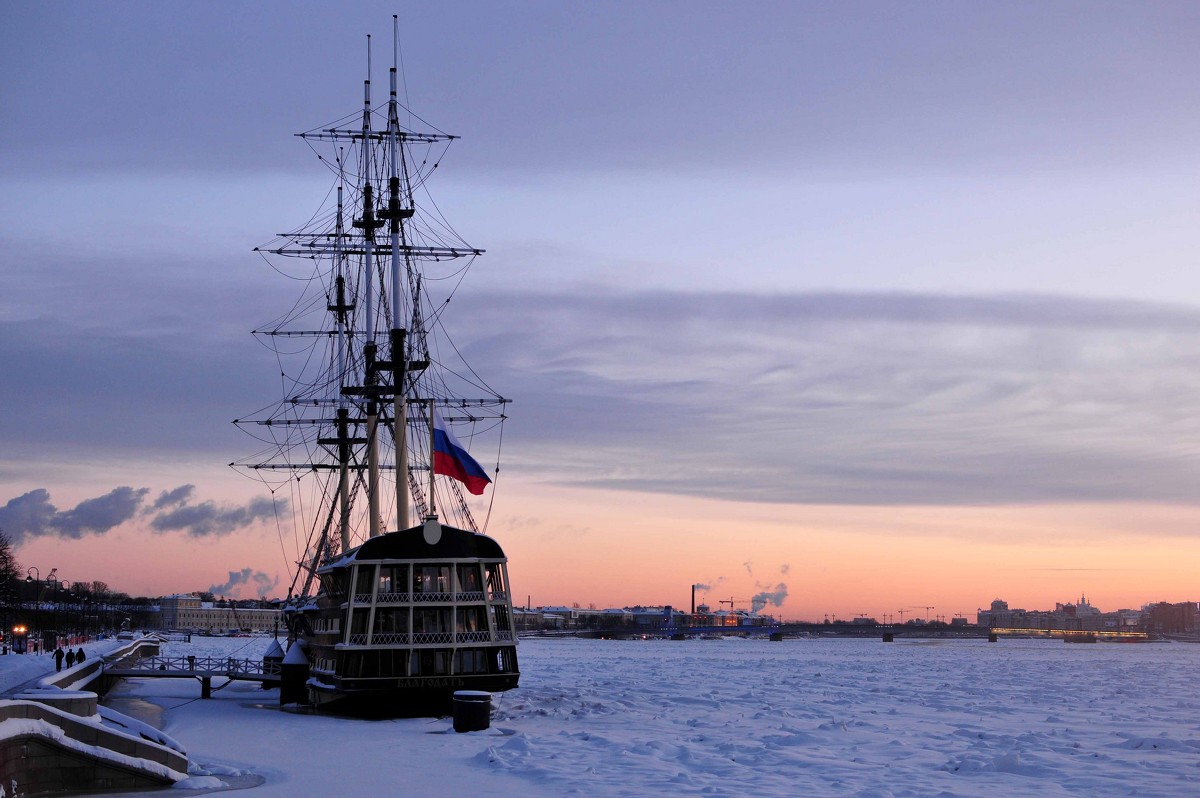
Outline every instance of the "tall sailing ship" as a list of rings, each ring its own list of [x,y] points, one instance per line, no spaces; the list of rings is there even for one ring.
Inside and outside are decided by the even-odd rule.
[[[398,59],[394,54],[388,99],[373,104],[369,48],[362,111],[300,134],[332,176],[330,190],[311,219],[256,250],[303,290],[291,309],[255,335],[278,357],[284,390],[283,399],[237,422],[266,444],[261,453],[232,464],[261,479],[289,508],[305,536],[285,609],[290,645],[299,646],[309,665],[308,700],[315,705],[398,715],[445,712],[455,690],[503,691],[517,686],[519,676],[507,560],[498,542],[483,534],[490,505],[465,496],[490,494],[488,472],[470,452],[493,440],[497,454],[508,400],[488,387],[449,340],[443,310],[481,250],[466,244],[427,197],[427,183],[455,138],[421,121],[398,97]]]

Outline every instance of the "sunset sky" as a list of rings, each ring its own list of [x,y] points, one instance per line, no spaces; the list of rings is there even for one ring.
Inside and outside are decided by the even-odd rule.
[[[479,505],[506,551],[520,604],[688,604],[693,583],[702,598],[799,618],[973,614],[997,597],[1031,610],[1086,596],[1103,611],[1200,597],[1200,5],[1193,3],[889,3],[545,2],[509,3],[7,3],[0,13],[0,467],[0,523],[23,565],[143,596],[202,589],[240,597],[285,595],[297,553],[290,515],[257,484],[227,466],[256,447],[230,421],[279,398],[273,359],[248,333],[287,306],[295,290],[251,250],[310,218],[327,191],[327,173],[295,134],[360,109],[367,33],[374,36],[378,82],[390,62],[391,14],[400,14],[406,93],[415,112],[459,136],[429,189],[466,240],[484,249],[448,320],[474,367],[512,403],[500,477]]]

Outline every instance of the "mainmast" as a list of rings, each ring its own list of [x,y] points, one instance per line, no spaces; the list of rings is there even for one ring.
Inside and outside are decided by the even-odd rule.
[[[390,92],[388,108],[389,184],[388,208],[383,214],[390,221],[391,267],[391,328],[389,336],[392,369],[394,438],[396,470],[396,529],[406,529],[409,523],[409,466],[407,442],[407,384],[408,358],[406,350],[406,331],[403,326],[402,308],[399,298],[401,294],[401,246],[405,231],[403,221],[411,217],[414,211],[410,196],[406,196],[406,207],[401,207],[401,177],[407,194],[409,190],[407,166],[400,143],[397,87],[398,17],[393,15],[393,45],[394,63],[390,70]],[[409,271],[408,254],[406,248],[404,266]]]

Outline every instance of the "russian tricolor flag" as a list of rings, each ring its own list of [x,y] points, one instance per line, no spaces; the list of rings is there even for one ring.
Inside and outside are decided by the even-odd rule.
[[[480,495],[491,481],[480,464],[464,449],[452,433],[445,425],[435,406],[433,413],[434,420],[433,429],[433,469],[435,474],[445,475],[462,482],[470,493]]]

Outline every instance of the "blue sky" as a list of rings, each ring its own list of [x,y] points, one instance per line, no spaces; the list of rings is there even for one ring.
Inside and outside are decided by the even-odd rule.
[[[6,501],[44,488],[62,512],[106,492],[100,473],[141,475],[135,461],[187,462],[143,495],[196,483],[192,504],[222,493],[196,464],[220,467],[247,451],[229,420],[266,403],[277,393],[268,362],[247,333],[282,307],[277,279],[250,250],[308,217],[325,191],[325,174],[294,134],[358,110],[367,33],[373,33],[377,87],[384,85],[393,13],[400,13],[408,102],[425,119],[464,138],[449,150],[432,189],[439,206],[467,241],[486,250],[458,303],[456,336],[500,392],[517,397],[507,441],[514,473],[547,484],[782,504],[1002,506],[1114,501],[1194,505],[1200,358],[1200,182],[1200,10],[1192,3],[549,3],[359,4],[210,2],[8,4],[0,30],[0,239],[6,290],[0,301],[1,424],[0,527]],[[247,520],[219,502],[209,508],[235,526]]]

